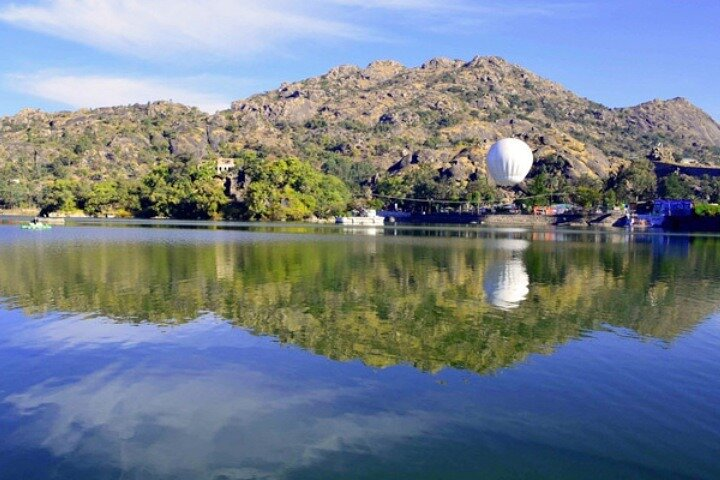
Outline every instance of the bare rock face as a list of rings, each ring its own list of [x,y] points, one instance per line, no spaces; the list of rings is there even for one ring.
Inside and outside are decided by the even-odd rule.
[[[627,123],[642,132],[649,133],[660,133],[683,137],[695,143],[707,145],[720,145],[720,125],[704,112],[684,98],[678,97],[670,100],[655,100],[632,107],[619,110],[624,114]]]
[[[290,123],[302,124],[308,121],[314,117],[317,113],[317,105],[307,97],[297,96],[286,100],[280,107],[276,119]]]
[[[326,75],[326,78],[334,80],[345,79],[352,76],[356,76],[360,74],[361,70],[358,66],[352,65],[341,65],[331,69]]]
[[[369,66],[360,73],[369,80],[380,81],[387,80],[396,76],[403,72],[405,68],[401,63],[389,60],[382,61],[375,61],[368,65]]]
[[[465,63],[460,60],[455,60],[445,57],[435,57],[422,65],[421,69],[427,70],[440,69],[459,68]]]
[[[187,124],[177,125],[170,139],[170,151],[172,155],[192,159],[201,159],[205,156],[208,144],[205,127]]]
[[[441,176],[454,180],[458,182],[466,182],[476,170],[476,168],[468,157],[460,157],[453,160],[441,170]]]

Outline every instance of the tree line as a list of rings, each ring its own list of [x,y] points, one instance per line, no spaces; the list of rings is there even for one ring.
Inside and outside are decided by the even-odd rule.
[[[336,177],[317,170],[308,163],[293,157],[274,159],[248,158],[242,166],[244,173],[252,179],[242,201],[236,201],[230,195],[223,179],[216,174],[215,161],[194,161],[180,160],[159,165],[139,180],[111,179],[90,183],[76,179],[61,178],[53,181],[44,187],[35,201],[42,215],[83,211],[87,215],[149,218],[160,217],[183,219],[212,219],[301,220],[312,216],[325,217],[344,213],[351,198],[350,191],[343,181]]]
[[[74,177],[61,177],[47,183],[36,196],[29,193],[27,185],[0,177],[0,206],[7,208],[37,206],[43,214],[82,212],[90,216],[161,217],[185,219],[303,220],[314,216],[324,218],[343,214],[353,208],[366,207],[383,208],[395,203],[401,208],[412,208],[418,204],[394,199],[448,200],[475,205],[488,205],[501,203],[514,196],[516,203],[526,208],[554,203],[572,203],[588,209],[658,198],[692,198],[711,203],[720,202],[720,179],[691,177],[675,173],[658,180],[651,161],[642,159],[631,162],[603,180],[587,176],[571,179],[566,176],[562,159],[553,158],[537,160],[526,182],[515,190],[513,195],[495,186],[483,176],[475,176],[463,183],[442,175],[430,165],[421,165],[402,174],[380,173],[371,165],[336,154],[326,155],[318,169],[313,163],[294,157],[264,158],[253,152],[242,151],[234,155],[235,169],[226,175],[237,176],[240,171],[250,182],[242,187],[242,198],[237,199],[226,183],[225,175],[217,175],[215,160],[199,161],[181,158],[156,165],[148,174],[136,179],[106,179],[94,182]]]

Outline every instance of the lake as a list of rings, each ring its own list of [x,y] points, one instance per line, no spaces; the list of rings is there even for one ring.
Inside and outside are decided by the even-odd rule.
[[[30,233],[12,225],[0,226],[0,479],[465,479],[720,478],[720,238],[617,233],[468,229],[346,229],[297,226],[202,227],[197,223],[157,229],[152,225],[75,226]]]

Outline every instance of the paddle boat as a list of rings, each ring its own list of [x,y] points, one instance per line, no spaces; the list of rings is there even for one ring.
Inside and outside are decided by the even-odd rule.
[[[27,230],[47,230],[52,229],[52,226],[48,224],[42,222],[36,219],[32,221],[21,225],[21,228]]]

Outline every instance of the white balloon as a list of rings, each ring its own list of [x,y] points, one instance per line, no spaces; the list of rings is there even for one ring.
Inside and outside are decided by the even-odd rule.
[[[506,138],[498,141],[491,147],[488,153],[487,160],[488,170],[490,175],[498,186],[513,186],[523,181],[531,169],[533,162],[533,153],[529,146],[521,140],[514,138]]]

